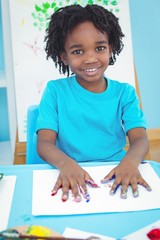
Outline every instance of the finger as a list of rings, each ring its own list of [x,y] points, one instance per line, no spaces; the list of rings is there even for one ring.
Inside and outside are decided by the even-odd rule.
[[[67,201],[69,197],[69,194],[67,190],[66,192],[63,192],[62,194],[62,198],[61,196],[62,202],[63,202]]]
[[[86,193],[87,193],[87,187],[85,181],[80,184],[79,185],[79,189],[82,194],[82,191]]]
[[[114,195],[119,187],[120,185],[121,184],[114,183],[111,188],[110,193],[112,195]]]
[[[99,185],[95,183],[94,180],[88,179],[86,179],[85,182],[86,184],[93,188],[99,188],[101,186],[97,186]]]
[[[80,194],[76,193],[78,194],[74,194],[73,196],[73,200],[76,202],[81,202],[82,198],[81,198]]]
[[[115,174],[111,175],[113,174],[108,174],[105,178],[101,180],[101,183],[108,183],[113,180],[115,179]]]
[[[145,187],[148,191],[152,191],[152,189],[147,182],[143,179],[143,181],[139,183],[141,186]]]
[[[92,177],[85,171],[84,175],[84,179],[89,179],[93,181],[94,181]]]
[[[139,191],[137,186],[137,188],[134,192],[133,190],[133,194],[134,198],[137,198],[139,195]]]
[[[52,190],[51,191],[51,196],[52,196],[56,195],[59,189],[60,189],[62,185],[61,181],[57,181]]]
[[[90,201],[90,196],[87,189],[85,181],[84,180],[81,184],[80,186],[79,184],[79,190],[83,197],[84,199],[85,197],[87,203],[88,202]],[[90,179],[91,183],[92,182],[94,181]]]
[[[99,187],[95,182],[91,176],[86,172],[85,173],[84,180],[85,178],[84,182],[86,187],[86,184],[92,187],[96,187],[95,188]],[[79,183],[80,186],[81,184],[82,188],[84,184],[83,183]],[[85,190],[85,187],[84,188]]]
[[[62,184],[62,197],[61,198],[63,202],[67,201],[67,200],[69,197],[69,193],[70,185],[67,179],[64,178]]]
[[[120,196],[122,199],[127,199],[127,195],[129,183],[129,179],[126,179],[122,181],[122,186]]]
[[[132,180],[130,184],[132,189],[133,197],[136,198],[140,195],[139,194],[137,182],[136,179]]]
[[[84,191],[84,190],[80,185],[79,187],[80,191],[82,195],[86,200],[86,202],[89,202],[90,200],[90,196],[88,192],[86,191],[88,190]]]
[[[127,199],[127,193],[128,189],[127,188],[125,189],[121,188],[120,198],[121,197],[123,199]]]
[[[81,201],[81,196],[80,196],[78,184],[75,182],[71,183],[71,186],[70,186],[72,193],[72,195],[74,199],[74,201],[79,202]]]

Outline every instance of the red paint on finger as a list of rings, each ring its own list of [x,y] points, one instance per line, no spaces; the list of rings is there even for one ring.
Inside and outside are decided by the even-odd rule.
[[[63,198],[62,197],[62,202],[66,202],[68,200]]]
[[[55,196],[57,192],[58,191],[53,191],[51,194],[51,196]]]

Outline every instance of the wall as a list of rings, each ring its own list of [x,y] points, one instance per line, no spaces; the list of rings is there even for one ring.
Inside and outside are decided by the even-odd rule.
[[[0,87],[0,141],[8,141],[10,137],[9,136],[9,132],[8,115],[8,111],[7,96],[6,87]],[[4,67],[5,69],[4,62],[4,54],[3,45],[2,30],[2,26],[1,9],[1,0],[0,2],[0,82],[1,80],[0,85],[1,86],[2,78],[2,77],[4,74]]]
[[[2,31],[2,20],[1,5],[1,0],[0,3],[0,71],[4,70],[4,53],[3,46]]]
[[[159,12],[160,8],[160,0],[130,0],[131,27],[132,29],[132,37],[134,53],[134,57],[136,68],[143,106],[144,113],[145,113],[148,124],[148,128],[160,128],[160,75],[160,58],[159,60],[160,52],[160,32],[159,28],[160,24],[160,16]]]
[[[148,123],[148,128],[160,128],[160,108],[159,106],[160,102],[159,98],[160,80],[160,62],[159,58],[160,54],[160,49],[159,45],[160,39],[160,33],[159,29],[160,23],[160,17],[159,13],[160,5],[160,0],[130,0],[131,27],[132,31],[132,35],[134,59],[137,73],[139,86],[141,94],[141,98],[145,115]],[[8,120],[7,107],[6,94],[6,90],[0,87],[0,141],[5,141],[9,139]],[[1,30],[1,21],[0,23],[0,67],[3,68],[4,66],[2,58],[3,54]],[[0,15],[1,18],[1,12]]]
[[[8,111],[7,98],[6,89],[4,88],[0,88],[0,141],[9,141],[9,134],[8,115]]]

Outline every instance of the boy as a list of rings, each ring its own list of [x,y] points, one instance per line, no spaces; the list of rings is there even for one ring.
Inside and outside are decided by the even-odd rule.
[[[88,195],[86,182],[95,183],[90,175],[79,166],[78,162],[91,161],[120,161],[119,165],[115,168],[101,181],[104,182],[114,178],[114,182],[111,188],[111,194],[115,193],[117,188],[121,185],[121,197],[126,199],[128,186],[131,185],[134,197],[138,197],[138,184],[142,185],[151,191],[151,189],[138,170],[138,166],[144,158],[148,150],[149,146],[145,129],[146,125],[143,113],[139,107],[139,102],[133,87],[128,84],[108,79],[103,75],[108,66],[116,61],[116,57],[121,51],[123,47],[122,38],[124,36],[119,25],[118,20],[112,13],[100,6],[96,5],[88,5],[84,8],[79,5],[74,5],[60,9],[52,15],[45,39],[47,58],[51,57],[59,69],[60,73],[66,74],[67,72],[68,77],[49,82],[43,94],[39,109],[39,115],[37,123],[38,141],[37,149],[40,156],[46,161],[60,170],[59,176],[53,189],[52,195],[56,194],[59,188],[62,188],[62,201],[67,201],[69,189],[71,189],[75,201],[81,201],[81,196],[80,189],[84,193],[84,197]],[[127,153],[123,150],[126,143],[126,133],[129,139],[130,146]],[[69,77],[71,71],[73,76]]]

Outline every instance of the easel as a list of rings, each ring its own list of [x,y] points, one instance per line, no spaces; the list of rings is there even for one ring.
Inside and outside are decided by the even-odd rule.
[[[134,64],[134,68],[135,80],[135,86],[137,94],[140,100],[140,108],[143,109],[142,107],[142,103],[141,99],[140,92],[139,88],[137,75],[135,66]],[[150,160],[151,159],[150,152],[151,151],[149,151],[146,156],[145,158],[146,160]],[[129,146],[128,139],[127,140],[127,144],[125,148],[127,150]]]
[[[16,142],[15,147],[14,160],[14,164],[25,164],[26,162],[26,142],[19,142],[18,137],[18,131],[17,129],[16,136]]]

